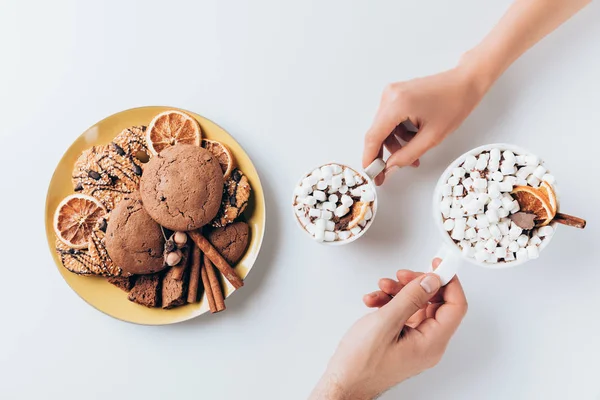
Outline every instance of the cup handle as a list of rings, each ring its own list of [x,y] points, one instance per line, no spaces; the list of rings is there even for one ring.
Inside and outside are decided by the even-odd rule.
[[[385,161],[381,158],[377,158],[368,166],[364,169],[364,171],[368,177],[372,180],[382,172],[385,170],[386,165]]]
[[[456,252],[449,249],[447,245],[443,245],[436,254],[435,258],[441,258],[442,261],[438,267],[434,271],[430,266],[430,272],[433,272],[439,276],[442,286],[448,284],[452,278],[456,275],[462,264],[462,260],[460,256]]]

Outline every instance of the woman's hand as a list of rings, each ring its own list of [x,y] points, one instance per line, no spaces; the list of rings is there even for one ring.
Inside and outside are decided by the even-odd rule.
[[[356,322],[343,338],[324,375],[310,399],[371,399],[404,380],[436,365],[442,356],[450,339],[462,320],[467,310],[467,303],[460,283],[456,277],[446,286],[440,290],[440,279],[434,274],[425,274],[404,270],[397,272],[398,282],[383,278],[379,283],[380,291],[374,292],[364,297],[365,304],[370,307],[379,307],[379,310],[367,315]],[[441,260],[435,259],[434,266],[438,265]]]
[[[453,69],[434,75],[403,82],[392,83],[385,88],[381,102],[373,123],[366,135],[363,157],[363,167],[368,166],[375,158],[383,156],[383,146],[391,153],[387,163],[385,172],[379,175],[374,181],[379,185],[383,183],[385,176],[397,168],[410,165],[419,166],[419,158],[427,151],[442,142],[445,137],[458,128],[480,101],[489,87],[488,82],[466,63]],[[418,132],[409,132],[403,123],[408,120],[417,128]]]

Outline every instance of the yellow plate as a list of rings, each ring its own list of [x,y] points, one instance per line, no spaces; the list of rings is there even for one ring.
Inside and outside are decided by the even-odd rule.
[[[110,116],[92,126],[76,139],[63,156],[56,168],[50,183],[46,199],[45,218],[47,240],[57,268],[71,288],[83,299],[92,306],[108,315],[127,322],[150,325],[162,325],[180,322],[196,317],[208,311],[208,306],[205,295],[199,303],[186,305],[169,310],[157,308],[150,309],[129,301],[125,292],[107,282],[105,278],[80,276],[70,272],[63,267],[55,251],[55,236],[53,228],[53,216],[56,208],[62,199],[73,192],[71,176],[73,166],[82,151],[95,145],[108,143],[125,128],[136,125],[148,125],[153,117],[160,112],[177,108],[156,106],[126,110]],[[237,265],[236,270],[241,277],[245,278],[254,264],[262,243],[265,227],[265,205],[263,191],[258,174],[250,158],[238,143],[224,130],[213,122],[197,114],[182,110],[195,117],[201,125],[204,137],[225,143],[231,150],[238,166],[248,178],[253,190],[249,204],[244,214],[249,225],[251,238],[247,252]],[[227,281],[224,291],[227,297],[233,293],[234,289]]]

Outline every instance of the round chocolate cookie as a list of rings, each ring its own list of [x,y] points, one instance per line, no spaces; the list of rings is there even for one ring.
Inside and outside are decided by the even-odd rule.
[[[223,174],[217,159],[209,151],[197,146],[180,144],[164,150],[147,163],[140,184],[141,197],[145,208],[149,215],[162,226],[175,231],[188,231],[197,229],[209,223],[218,213],[223,193]]]
[[[120,201],[112,212],[106,228],[105,245],[110,259],[124,271],[133,274],[148,274],[160,271],[166,267],[163,257],[163,253],[165,240],[161,228],[145,211],[139,198],[129,197]]]
[[[222,204],[218,213],[214,220],[210,223],[214,227],[223,227],[231,223],[241,215],[246,208],[251,194],[251,187],[247,178],[240,170],[236,168],[232,172],[230,176],[225,182]]]
[[[237,222],[223,227],[214,229],[207,234],[207,238],[210,242],[226,260],[230,265],[234,265],[241,259],[245,252],[249,241],[249,225],[245,222]]]

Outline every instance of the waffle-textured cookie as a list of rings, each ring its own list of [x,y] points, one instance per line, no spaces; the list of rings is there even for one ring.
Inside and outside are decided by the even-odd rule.
[[[214,227],[223,227],[235,221],[243,212],[247,206],[251,191],[251,187],[247,178],[240,170],[236,168],[232,171],[231,176],[225,181],[221,207],[217,215],[211,224]]]
[[[55,244],[55,249],[60,259],[62,264],[67,270],[80,275],[91,275],[91,268],[93,264],[93,261],[87,249],[73,249],[64,244],[57,238]]]
[[[113,149],[121,156],[132,156],[141,159],[142,157],[149,158],[150,154],[145,136],[146,126],[133,126],[123,130],[120,134],[115,137],[112,142]]]
[[[93,261],[92,267],[90,270],[93,274],[111,277],[125,275],[123,276],[128,276],[131,274],[125,273],[112,261],[106,249],[105,242],[105,234],[108,222],[108,215],[98,220],[98,222],[91,233],[88,244],[89,253]]]

